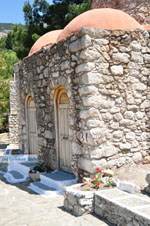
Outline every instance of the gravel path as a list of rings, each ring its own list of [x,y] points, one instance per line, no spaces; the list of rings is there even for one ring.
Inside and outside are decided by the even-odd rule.
[[[16,184],[8,184],[0,173],[0,226],[6,225],[9,226],[106,226],[111,225],[102,221],[96,217],[92,215],[87,215],[80,217],[76,217],[65,211],[63,207],[63,196],[58,196],[54,198],[45,198],[41,196],[36,194],[27,188],[29,182],[22,183]]]

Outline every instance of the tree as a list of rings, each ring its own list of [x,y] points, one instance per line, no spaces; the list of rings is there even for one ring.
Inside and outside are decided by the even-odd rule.
[[[73,18],[86,11],[90,9],[90,5],[88,0],[53,0],[53,4],[49,5],[46,0],[34,0],[33,6],[27,1],[29,0],[25,1],[23,9],[26,26],[24,27],[20,25],[15,25],[12,32],[10,32],[6,38],[0,40],[0,47],[15,51],[19,59],[21,59],[28,55],[29,52],[34,43],[38,38],[46,33],[46,32],[58,29],[63,29]]]

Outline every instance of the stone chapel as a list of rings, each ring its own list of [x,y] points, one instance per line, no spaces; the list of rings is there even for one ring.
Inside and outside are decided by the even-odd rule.
[[[53,31],[49,32],[38,39],[31,49],[29,55],[14,66],[15,80],[10,85],[11,100],[10,125],[10,140],[13,144],[18,142],[20,147],[25,153],[38,155],[39,161],[54,170],[59,169],[67,172],[71,172],[79,177],[93,175],[97,166],[102,169],[118,167],[134,164],[150,162],[150,43],[150,39],[147,22],[146,17],[141,24],[125,12],[119,9],[105,8],[102,2],[114,2],[112,1],[99,1],[100,5],[104,8],[98,9],[93,9],[82,14],[74,19],[62,30]],[[99,2],[92,0],[92,8]],[[128,7],[132,9],[134,3]],[[130,2],[128,1],[118,1],[121,2]]]

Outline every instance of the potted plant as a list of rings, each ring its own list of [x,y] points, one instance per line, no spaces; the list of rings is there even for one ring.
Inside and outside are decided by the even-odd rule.
[[[43,173],[47,172],[47,169],[43,166],[34,166],[36,167],[32,167],[34,168],[29,171],[29,175],[31,179],[31,180],[35,182],[40,180],[40,174]]]

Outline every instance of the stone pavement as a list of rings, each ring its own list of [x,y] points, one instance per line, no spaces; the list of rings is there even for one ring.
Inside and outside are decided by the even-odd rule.
[[[41,196],[36,194],[28,188],[29,182],[27,182],[16,184],[9,184],[3,177],[0,173],[0,226],[5,226],[3,225],[12,226],[105,226],[112,225],[102,221],[95,216],[91,215],[87,215],[80,217],[76,217],[65,211],[63,207],[63,196],[59,196],[52,198],[45,198]]]

